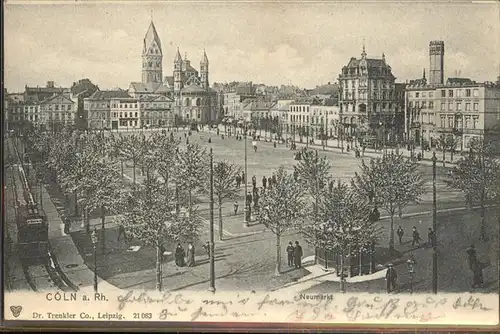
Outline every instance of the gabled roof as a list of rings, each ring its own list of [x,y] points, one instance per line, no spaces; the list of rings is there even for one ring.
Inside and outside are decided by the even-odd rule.
[[[447,85],[458,84],[471,84],[474,82],[469,78],[461,78],[455,77],[453,78],[448,78],[446,82]]]
[[[154,41],[157,45],[159,49],[160,53],[162,53],[161,42],[153,22],[152,20],[145,36],[144,41],[144,50],[148,50],[147,49],[151,44]]]
[[[152,82],[147,83],[137,82],[132,82],[130,85],[130,89],[134,90],[137,93],[154,93],[158,88],[161,84],[162,83]]]
[[[173,86],[174,84],[174,77],[172,76],[165,76],[163,82],[164,84],[168,84],[169,86]]]
[[[368,68],[373,67],[383,67],[387,66],[387,65],[383,59],[376,59],[366,58],[367,66]],[[353,57],[354,58],[351,58],[347,66],[347,67],[351,68],[354,67],[358,67],[361,60],[362,59],[357,59]]]
[[[167,93],[172,91],[173,89],[173,87],[168,85],[164,83],[165,84],[162,84],[156,89],[154,93],[157,94]]]
[[[185,71],[188,72],[195,72],[197,75],[198,71],[194,68],[192,67],[190,63],[186,63],[186,67]]]
[[[203,88],[197,85],[193,85],[195,84],[191,85],[188,85],[183,88],[182,88],[181,92],[187,92],[185,93],[191,92],[189,93],[200,92],[205,92],[207,91]]]
[[[105,90],[103,91],[99,90],[95,92],[87,99],[98,100],[108,100],[114,98],[130,98],[130,96],[127,91],[123,90]]]
[[[173,102],[173,99],[169,97],[162,95],[148,95],[141,98],[140,99],[141,102],[149,102],[160,101]]]
[[[57,99],[66,101],[72,103],[76,103],[72,100],[66,95],[62,93],[60,94],[55,94],[49,97],[48,97],[42,101],[41,102],[42,104],[49,103],[52,101]]]
[[[246,103],[243,108],[245,110],[268,110],[272,107],[273,103],[272,102],[262,101],[251,101],[247,103]]]

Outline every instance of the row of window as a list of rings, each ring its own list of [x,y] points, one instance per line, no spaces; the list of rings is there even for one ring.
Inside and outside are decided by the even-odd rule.
[[[168,103],[140,103],[140,108],[148,108],[152,107],[155,108],[167,108],[171,105]],[[110,108],[110,104],[108,103],[89,103],[85,105],[85,109],[89,110],[90,109],[99,109],[99,108],[103,109]],[[139,104],[135,103],[113,103],[111,108],[137,108]]]
[[[366,79],[360,79],[359,81],[357,80],[352,80],[340,81],[341,85],[341,88],[348,89],[349,87],[349,81],[351,84],[351,88],[354,88],[358,86],[358,83],[360,87],[366,87],[368,82]],[[382,88],[393,88],[393,87],[392,83],[382,80],[370,80],[371,82],[372,87],[377,88],[377,87]]]
[[[462,119],[460,118],[456,118],[456,120],[453,116],[447,115],[449,116],[441,115],[440,118],[440,127],[443,128],[453,128],[462,129],[462,124],[464,129],[477,129],[478,127],[479,121],[479,117],[477,116],[466,116],[465,115],[463,124],[462,123]],[[472,119],[472,124],[471,122]]]
[[[392,103],[382,102],[384,103],[373,103],[373,107],[372,111],[377,111],[384,110],[389,109],[387,110],[392,110],[394,104]],[[343,111],[346,112],[356,112],[356,104],[346,103],[344,104],[343,105]],[[366,106],[365,106],[363,111],[361,107],[365,105],[360,105],[360,108],[358,108],[360,112],[366,112]]]
[[[448,105],[448,110],[453,110],[462,111],[462,102],[452,103],[451,102],[447,104],[445,103],[441,103],[441,111],[445,111],[446,109],[446,105]],[[473,103],[472,105],[473,109],[472,110],[475,111],[479,111],[479,103]],[[466,104],[465,102],[465,111],[471,111],[471,107],[471,103],[467,102]]]
[[[393,100],[394,95],[392,91],[384,92],[386,91],[380,92],[373,91],[372,93],[372,97],[371,98],[375,100]],[[351,92],[344,92],[343,96],[345,100],[348,99],[357,99],[355,98],[363,99],[367,99],[368,95],[368,93],[358,93],[355,91]]]

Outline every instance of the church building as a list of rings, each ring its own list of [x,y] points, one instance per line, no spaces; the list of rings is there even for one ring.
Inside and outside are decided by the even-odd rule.
[[[143,41],[142,54],[142,82],[131,82],[129,89],[130,95],[141,100],[149,100],[154,97],[163,96],[168,97],[171,101],[171,110],[177,123],[182,122],[204,124],[216,119],[216,92],[209,87],[209,60],[204,50],[200,62],[200,71],[196,70],[192,65],[186,54],[183,60],[178,48],[173,63],[173,75],[163,77],[163,70],[162,63],[164,50],[154,24],[152,20]]]

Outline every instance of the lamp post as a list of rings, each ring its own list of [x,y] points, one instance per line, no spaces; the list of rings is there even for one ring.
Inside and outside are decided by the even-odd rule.
[[[245,228],[249,226],[248,216],[247,218],[248,212],[248,207],[250,204],[247,200],[247,181],[248,177],[247,168],[247,128],[245,124],[244,143],[244,163],[245,177],[243,181],[244,183],[244,187],[245,191],[244,196],[244,222]]]
[[[213,189],[214,191],[213,168],[213,149],[214,148],[210,147],[210,281],[209,292],[215,292],[215,269],[214,248],[214,196]]]
[[[433,228],[434,233],[433,248],[433,257],[432,261],[433,265],[432,276],[432,283],[433,293],[437,295],[437,287],[438,283],[437,270],[438,270],[437,265],[437,216],[436,193],[436,164],[437,160],[435,152],[433,152],[432,163],[432,169],[433,191],[433,208],[432,212]]]
[[[413,286],[415,270],[414,264],[415,266],[415,261],[412,255],[411,255],[409,259],[406,262],[408,272],[410,276],[410,294],[414,293],[413,292]]]
[[[91,235],[91,239],[93,247],[94,265],[94,292],[98,292],[97,272],[97,264],[96,245],[98,240],[97,235],[96,229],[94,226],[94,229]]]

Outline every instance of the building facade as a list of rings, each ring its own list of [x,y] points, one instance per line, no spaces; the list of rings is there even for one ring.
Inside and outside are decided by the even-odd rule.
[[[395,78],[390,67],[385,60],[385,55],[380,59],[368,58],[363,45],[363,50],[360,59],[352,58],[347,65],[343,67],[338,79],[339,83],[339,104],[341,112],[341,117],[340,121],[344,129],[344,133],[349,136],[358,136],[363,134],[360,132],[367,132],[371,135],[375,136],[380,140],[394,140],[395,116],[398,102],[396,98],[395,89]]]
[[[437,86],[407,86],[407,114],[411,120],[408,132],[416,145],[427,147],[438,147],[438,137],[443,135],[453,137],[456,151],[468,150],[470,141],[474,138],[497,139],[498,135],[498,126],[500,122],[500,86],[496,83],[477,83],[469,80],[458,83],[448,80],[446,84]]]

